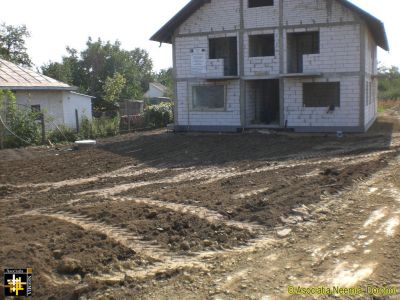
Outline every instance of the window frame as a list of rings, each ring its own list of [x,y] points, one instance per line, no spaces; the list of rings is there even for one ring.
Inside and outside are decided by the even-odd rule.
[[[303,103],[303,107],[308,108],[329,108],[333,106],[336,108],[341,106],[341,83],[340,81],[337,81],[333,82],[303,82],[302,87],[303,92],[302,99]],[[337,98],[338,99],[334,99],[333,103],[323,104],[321,104],[317,105],[315,99],[310,100],[305,98],[308,96],[306,90],[307,86],[309,86],[311,91],[312,89],[315,93],[316,89],[315,85],[320,85],[320,87],[317,91],[326,91],[328,90],[327,86],[330,85],[334,86],[338,89],[335,91]],[[325,95],[316,95],[318,96],[313,96],[316,97],[328,97]]]
[[[223,83],[218,83],[216,84],[197,84],[191,85],[191,96],[190,107],[191,111],[198,112],[225,112],[227,107],[227,84]],[[203,88],[211,87],[215,87],[220,85],[223,89],[223,93],[224,97],[223,102],[223,107],[218,108],[206,107],[196,107],[195,104],[195,92],[196,88],[200,87]]]

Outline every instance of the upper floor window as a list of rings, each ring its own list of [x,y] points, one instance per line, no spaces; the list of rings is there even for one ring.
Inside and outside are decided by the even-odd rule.
[[[261,35],[250,35],[249,38],[249,56],[252,57],[257,57],[274,56],[275,54],[275,41],[274,34],[265,34]]]
[[[248,7],[251,8],[257,7],[272,6],[274,5],[274,1],[272,0],[248,0]]]
[[[223,38],[209,38],[209,59],[224,59],[224,76],[236,76],[238,72],[237,43],[237,37],[227,37]]]
[[[288,73],[303,73],[303,56],[311,54],[320,54],[320,35],[318,31],[313,32],[307,32],[289,33],[287,36],[288,62]]]

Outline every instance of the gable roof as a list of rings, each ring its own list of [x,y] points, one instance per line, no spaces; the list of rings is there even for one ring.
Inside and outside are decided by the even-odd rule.
[[[169,21],[149,39],[155,41],[162,43],[172,43],[172,36],[175,30],[182,24],[196,11],[205,4],[211,2],[211,0],[192,0],[183,8]],[[347,0],[335,0],[337,1],[361,17],[365,21],[371,32],[378,46],[385,50],[389,51],[389,45],[384,25],[381,21],[367,12],[355,5],[351,3]]]
[[[21,67],[15,64],[5,60],[0,59],[0,89],[25,90],[63,90],[72,91],[77,89],[77,88],[43,75],[39,73],[33,71],[27,68]]]
[[[168,90],[166,86],[162,85],[161,83],[155,82],[151,82],[150,85],[151,85],[157,89],[162,92],[166,92]]]

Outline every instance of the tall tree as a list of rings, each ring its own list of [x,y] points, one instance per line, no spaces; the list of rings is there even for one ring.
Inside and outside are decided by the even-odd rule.
[[[391,66],[390,68],[383,66],[379,66],[378,70],[379,76],[379,86],[378,84],[379,92],[379,99],[384,100],[400,100],[400,73],[399,68],[395,66]]]
[[[116,103],[120,98],[122,92],[125,87],[126,83],[126,79],[120,74],[119,73],[115,73],[113,77],[107,77],[103,89],[105,94],[104,96],[104,100],[111,103]]]
[[[149,82],[153,80],[153,75],[152,71],[153,65],[151,60],[147,51],[139,48],[129,51],[122,49],[119,40],[112,43],[110,41],[104,42],[100,39],[93,41],[90,37],[86,43],[86,48],[79,55],[76,50],[69,49],[68,55],[64,57],[62,63],[51,63],[42,67],[42,71],[44,74],[62,81],[65,81],[78,87],[81,92],[89,94],[97,98],[94,103],[95,109],[99,110],[106,109],[110,106],[110,102],[105,99],[107,93],[105,90],[110,84],[112,78],[118,73],[126,80],[118,97],[128,99],[141,99],[145,91],[148,87]],[[109,84],[105,85],[108,77]]]
[[[17,26],[7,25],[3,22],[0,26],[0,57],[4,59],[15,63],[20,65],[27,66],[32,66],[32,61],[27,53],[27,49],[25,43],[25,39],[30,37],[30,33],[27,29],[25,25]]]
[[[173,69],[171,68],[167,68],[169,69],[163,69],[156,73],[155,78],[156,81],[162,84],[168,88],[167,95],[165,96],[172,98],[173,96],[173,89],[174,91],[173,84]]]

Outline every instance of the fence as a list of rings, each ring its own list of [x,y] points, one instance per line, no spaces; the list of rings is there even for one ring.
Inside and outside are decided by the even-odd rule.
[[[0,109],[0,148],[27,146],[33,144],[44,144],[49,141],[52,143],[56,143],[65,141],[70,142],[80,139],[94,139],[132,132],[158,128],[165,126],[173,121],[173,110],[171,104],[164,104],[154,106],[149,106],[143,113],[122,115],[116,110],[109,111],[95,112],[92,120],[86,119],[77,119],[76,128],[70,128],[63,125],[58,125],[55,117],[51,116],[47,111],[41,111],[40,107],[18,104],[10,112],[10,108],[3,105]]]

